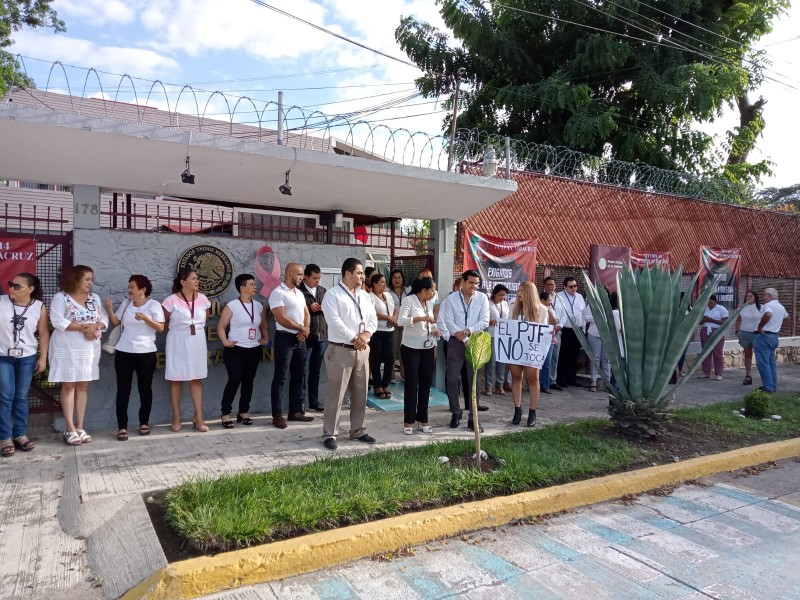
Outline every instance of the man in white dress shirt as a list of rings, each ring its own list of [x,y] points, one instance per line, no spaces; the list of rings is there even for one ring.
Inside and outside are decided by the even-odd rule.
[[[551,389],[559,391],[564,389],[557,384],[557,369],[561,338],[561,327],[557,324],[554,329],[554,343],[551,347],[548,376],[549,380],[546,387],[541,387],[542,392]],[[556,315],[558,321],[558,314],[556,308],[558,301],[556,297],[556,282],[554,277],[548,276],[543,281],[544,292],[548,294],[550,302],[550,308]]]
[[[574,277],[569,276],[564,279],[564,290],[556,294],[553,307],[558,317],[558,325],[561,329],[561,337],[557,368],[557,385],[563,388],[570,386],[578,386],[577,379],[577,373],[580,348],[580,343],[575,332],[574,328],[582,329],[585,323],[582,314],[586,305],[582,296],[577,293],[577,282]]]
[[[290,378],[288,421],[312,421],[313,417],[304,415],[302,405],[302,393],[306,356],[306,339],[310,333],[310,314],[307,308],[304,295],[297,287],[303,280],[303,267],[297,263],[291,262],[285,267],[285,281],[271,292],[269,299],[269,307],[276,321],[276,334],[274,340],[274,370],[271,388],[271,407],[274,427],[284,429],[288,426],[282,412],[283,387],[288,373]]]
[[[465,405],[470,414],[467,427],[473,428],[474,420],[471,415],[471,398],[474,373],[472,367],[465,360],[465,348],[470,335],[487,329],[489,325],[489,299],[485,294],[477,292],[480,276],[475,270],[463,272],[461,289],[457,292],[452,293],[442,302],[436,325],[447,345],[446,388],[452,415],[450,427],[457,428],[462,417],[459,401],[459,379],[462,368],[466,362],[468,381],[468,385],[464,391]]]
[[[786,309],[780,304],[777,290],[773,288],[765,288],[763,296],[764,303],[763,307],[764,313],[759,323],[754,341],[754,349],[756,361],[756,365],[762,380],[762,386],[758,389],[769,392],[777,391],[776,349],[778,345],[778,337],[783,322],[788,316]]]
[[[364,421],[368,387],[369,340],[377,328],[377,315],[367,292],[363,290],[364,272],[362,263],[357,258],[348,258],[342,265],[342,281],[326,292],[321,306],[328,328],[328,348],[325,354],[325,362],[327,377],[323,432],[324,446],[330,450],[335,450],[344,393],[348,390],[350,398],[350,438],[365,443],[375,443],[375,439],[365,432]]]

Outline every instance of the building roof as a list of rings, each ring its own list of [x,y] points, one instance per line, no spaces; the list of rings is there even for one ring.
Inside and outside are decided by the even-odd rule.
[[[699,245],[742,249],[741,275],[800,278],[800,216],[735,206],[713,202],[644,192],[529,173],[518,173],[514,177],[518,185],[518,191],[462,222],[467,229],[500,237],[519,238],[538,237],[537,263],[552,266],[585,266],[589,264],[589,247],[592,243],[625,246],[640,251],[670,251],[672,269],[682,264],[685,272],[695,272],[699,265]]]

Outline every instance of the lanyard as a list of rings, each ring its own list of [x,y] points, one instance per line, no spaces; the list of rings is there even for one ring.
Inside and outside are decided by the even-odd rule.
[[[498,311],[499,315],[501,319],[505,319],[506,317],[504,316],[503,309],[503,304],[502,302],[500,303],[495,305]]]
[[[35,301],[31,299],[24,309],[21,314],[17,315],[16,309],[17,305],[12,301],[13,318],[12,322],[13,330],[14,347],[17,348],[21,340],[21,332],[24,326],[23,318],[28,310]]]
[[[385,293],[384,293],[379,296],[379,297],[381,301],[382,301],[386,308],[386,315],[391,316],[388,305],[388,302],[386,298]]]
[[[247,309],[245,305],[239,297],[239,301],[246,313],[250,318],[251,322],[251,325],[254,324],[255,308],[254,304],[251,300],[251,306],[252,312]]]
[[[421,307],[423,308],[424,312],[426,318],[425,323],[428,336],[430,337],[431,331],[430,323],[428,320],[429,314],[427,308],[427,301],[424,302],[417,296],[419,302]]]
[[[573,319],[575,315],[574,310],[574,305],[576,300],[576,296],[571,296],[567,293],[566,292],[567,299],[570,305],[570,310],[573,317]],[[577,296],[577,291],[576,294]]]
[[[464,298],[462,291],[459,291],[459,297],[463,308],[465,313],[464,319],[465,327],[467,326],[468,322],[468,316],[471,303],[474,298],[474,294],[468,303],[465,303]]]
[[[344,284],[340,282],[340,287],[345,291],[347,295],[355,305],[357,309],[360,321],[363,322],[363,315],[360,306],[360,299],[356,298],[357,294],[358,288],[356,288],[356,294],[351,294]]]
[[[195,302],[196,296],[194,292],[192,298],[191,304],[186,298],[181,290],[180,294],[185,303],[189,306],[190,310],[191,317],[192,321],[194,319],[195,311]]]

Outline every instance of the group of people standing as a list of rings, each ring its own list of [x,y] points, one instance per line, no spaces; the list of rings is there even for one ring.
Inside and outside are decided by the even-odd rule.
[[[458,399],[462,388],[469,429],[475,428],[471,394],[474,373],[464,354],[470,336],[487,329],[492,336],[500,319],[517,319],[554,325],[553,344],[541,370],[509,364],[510,386],[506,388],[506,366],[493,358],[485,367],[485,394],[511,392],[514,407],[513,424],[521,423],[523,380],[529,391],[528,427],[535,425],[539,394],[577,385],[579,341],[574,328],[584,326],[601,370],[610,375],[597,328],[573,277],[565,278],[562,292],[555,293],[555,279],[546,277],[541,295],[531,281],[522,282],[512,308],[506,300],[509,289],[497,284],[489,296],[478,291],[480,275],[467,270],[440,305],[431,272],[424,269],[408,288],[400,270],[391,272],[388,283],[383,273],[371,273],[368,282],[363,264],[351,257],[341,265],[341,282],[329,291],[320,285],[321,269],[316,265],[287,264],[283,282],[269,294],[268,307],[275,319],[274,372],[270,390],[272,425],[283,430],[289,421],[313,422],[305,410],[324,412],[322,440],[326,448],[336,450],[343,399],[350,397],[350,438],[369,444],[376,440],[365,431],[364,418],[370,377],[377,397],[388,398],[397,358],[405,381],[403,433],[430,432],[428,405],[439,339],[443,339],[451,428],[457,428],[464,415]],[[191,269],[181,270],[173,281],[172,293],[161,303],[151,298],[153,284],[143,274],[129,277],[126,299],[115,309],[110,297],[103,302],[92,291],[95,275],[89,266],[77,265],[63,278],[62,290],[53,297],[48,315],[38,277],[23,272],[8,282],[9,295],[0,297],[0,456],[33,450],[35,444],[27,437],[28,395],[33,375],[48,370],[48,381],[60,384],[66,443],[77,446],[93,441],[84,428],[89,382],[98,379],[102,335],[111,325],[121,330],[113,350],[117,384],[116,407],[119,441],[128,440],[128,404],[135,374],[140,399],[138,434],[147,436],[153,401],[152,384],[157,364],[156,334],[167,330],[165,378],[169,383],[173,432],[182,429],[180,406],[183,383],[187,382],[193,406],[192,428],[200,432],[209,431],[203,416],[203,381],[209,374],[205,331],[212,303],[200,291],[199,275]],[[241,274],[234,279],[238,296],[223,307],[217,327],[228,377],[221,400],[221,425],[228,429],[235,427],[232,415],[235,396],[240,393],[236,423],[253,425],[250,410],[256,373],[269,338],[266,307],[254,299],[257,291],[254,275]],[[750,384],[753,354],[762,380],[761,389],[773,393],[777,388],[775,351],[782,322],[788,315],[773,287],[765,289],[763,305],[755,292],[749,289],[735,330],[745,351],[745,385]],[[705,342],[729,316],[712,295],[701,323],[701,342]],[[722,379],[722,339],[704,363],[702,377],[710,377],[712,364],[716,379]],[[324,361],[328,380],[322,403],[319,391],[320,370]],[[281,399],[288,378],[289,410],[284,418]],[[614,293],[611,300],[619,336],[621,326]],[[591,390],[596,390],[599,373],[593,364]]]

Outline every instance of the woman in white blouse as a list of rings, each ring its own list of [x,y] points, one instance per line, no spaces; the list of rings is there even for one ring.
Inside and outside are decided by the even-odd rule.
[[[752,385],[752,380],[753,346],[754,338],[758,329],[758,325],[764,313],[764,309],[760,302],[757,294],[752,290],[747,290],[744,299],[745,306],[737,318],[736,325],[736,333],[740,344],[744,350],[745,375],[743,385]]]
[[[17,449],[26,452],[33,450],[35,444],[27,437],[28,395],[34,373],[40,373],[46,370],[49,338],[49,330],[46,309],[42,302],[43,295],[39,278],[29,273],[20,273],[8,282],[8,296],[0,296],[0,457],[11,457]]]
[[[496,325],[500,319],[510,319],[510,308],[506,299],[508,292],[508,288],[502,284],[498,284],[494,286],[490,298],[489,308],[490,318],[488,332],[494,338]],[[506,365],[496,361],[494,351],[491,358],[484,368],[484,395],[488,396],[492,395],[493,390],[497,395],[506,395],[502,387],[506,377]]]
[[[395,306],[393,296],[387,291],[386,280],[382,274],[376,273],[370,278],[370,298],[376,311],[378,322],[378,329],[372,336],[369,343],[370,347],[370,371],[376,397],[384,399],[392,398],[389,388],[394,369],[394,331],[399,307]]]
[[[156,332],[164,331],[164,314],[160,303],[150,297],[153,287],[149,279],[142,275],[132,275],[128,281],[127,298],[114,313],[112,298],[106,298],[105,307],[113,327],[122,326],[122,333],[115,348],[114,359],[117,384],[116,407],[116,414],[118,425],[117,440],[128,441],[128,407],[134,372],[136,374],[138,391],[140,400],[139,417],[139,434],[143,436],[150,434],[149,420],[153,401],[152,382],[157,364],[156,343]]]
[[[397,323],[404,328],[401,349],[405,367],[404,414],[403,432],[408,435],[413,433],[414,424],[418,422],[422,432],[431,433],[432,429],[428,422],[428,405],[434,369],[434,357],[436,342],[440,334],[435,324],[433,296],[435,292],[434,283],[430,277],[416,279],[413,283],[409,295],[404,298],[400,308]]]
[[[99,379],[99,363],[101,351],[100,335],[108,326],[108,319],[99,297],[91,292],[93,284],[93,271],[89,266],[75,265],[64,279],[61,292],[55,295],[51,303],[50,317],[54,330],[50,339],[49,356],[49,382],[61,383],[60,401],[66,425],[64,436],[67,443],[75,446],[92,442],[92,437],[84,430],[84,420],[88,399],[89,382]]]
[[[196,272],[188,268],[183,268],[173,282],[172,295],[165,299],[162,305],[164,310],[167,326],[165,378],[170,382],[170,395],[172,407],[172,420],[171,429],[176,432],[181,429],[180,401],[183,381],[188,381],[194,412],[192,420],[193,428],[201,432],[207,432],[208,428],[204,422],[202,406],[202,382],[207,376],[207,348],[205,332],[205,326],[210,314],[211,303],[206,296],[199,292],[199,278]]]
[[[515,409],[512,424],[520,424],[522,412],[521,407],[522,384],[523,376],[527,381],[530,400],[527,422],[529,428],[535,426],[537,418],[536,411],[540,393],[539,376],[539,369],[511,364],[509,368],[512,378],[512,396]],[[547,307],[541,304],[536,286],[530,281],[525,281],[520,286],[512,312],[511,318],[530,322],[556,324],[556,320],[550,313]]]
[[[405,276],[401,270],[395,269],[390,274],[390,284],[387,291],[392,295],[396,307],[400,307],[403,299],[407,296],[408,292],[405,281]],[[404,380],[404,367],[401,354],[402,330],[401,326],[395,327],[394,342],[394,355],[395,361],[399,364],[400,378]],[[396,381],[393,377],[393,383]]]

